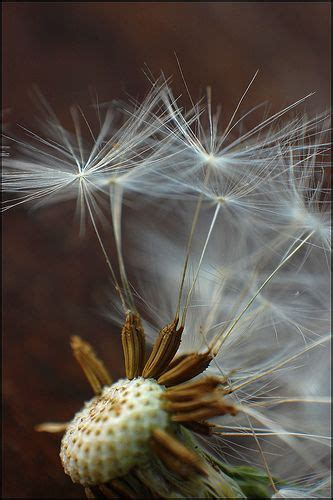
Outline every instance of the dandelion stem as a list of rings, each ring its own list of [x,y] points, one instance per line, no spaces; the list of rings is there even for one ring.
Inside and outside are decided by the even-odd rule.
[[[185,259],[182,276],[181,283],[179,291],[177,308],[175,318],[179,317],[181,301],[184,284],[187,270],[192,243],[193,237],[198,221],[200,211],[203,199],[203,195],[201,194],[198,199],[198,200],[193,218],[191,229],[187,245]],[[204,185],[207,185],[210,175],[211,170],[212,169],[208,168],[206,174],[205,173]]]
[[[179,317],[180,307],[185,278],[187,270],[190,253],[192,242],[193,237],[197,223],[199,215],[202,202],[202,194],[199,198],[196,208],[192,223],[191,230],[187,245],[186,251],[186,255],[183,270],[181,282],[179,292],[177,309],[175,317]]]
[[[110,188],[110,199],[112,218],[113,225],[118,259],[119,267],[120,274],[122,283],[128,303],[128,305],[132,311],[132,312],[136,312],[133,298],[126,274],[121,245],[121,227],[122,205],[122,189],[120,186],[112,184]]]
[[[127,309],[126,304],[114,271],[108,255],[102,240],[92,213],[91,207],[85,192],[84,195],[88,210],[92,223],[95,232],[102,251],[106,260],[107,265],[111,273],[113,284],[120,298],[124,312],[126,313]]]
[[[184,326],[187,313],[192,294],[196,283],[201,266],[206,250],[207,246],[215,224],[221,206],[219,203],[216,207],[210,226],[206,239],[200,258],[199,262],[193,281],[190,289],[187,295],[186,301],[181,321],[181,326]]]

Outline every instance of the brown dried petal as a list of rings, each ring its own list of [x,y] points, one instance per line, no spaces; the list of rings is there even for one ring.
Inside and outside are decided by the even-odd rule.
[[[84,341],[78,336],[73,336],[71,339],[71,345],[74,355],[81,367],[96,395],[97,394],[101,393],[103,385],[111,385],[112,381],[103,363],[96,355],[90,344]]]
[[[177,329],[178,319],[177,317],[173,322],[165,326],[160,332],[156,340],[149,358],[144,368],[142,375],[146,378],[157,378],[168,366],[170,362],[175,355],[179,347],[181,340],[181,335],[183,330],[183,326]]]
[[[174,367],[162,374],[158,379],[158,383],[167,386],[171,386],[179,384],[189,380],[203,372],[209,365],[213,357],[210,351],[203,353],[190,353],[185,357],[180,360],[178,364],[174,365]]]
[[[191,451],[186,447],[177,439],[167,432],[161,429],[155,429],[153,433],[153,437],[151,442],[151,446],[154,452],[170,470],[185,478],[192,474],[207,475],[206,469],[200,457]]]
[[[139,315],[131,312],[126,315],[125,322],[121,334],[125,363],[126,377],[130,380],[141,375],[144,362],[145,348],[145,343],[144,332]]]

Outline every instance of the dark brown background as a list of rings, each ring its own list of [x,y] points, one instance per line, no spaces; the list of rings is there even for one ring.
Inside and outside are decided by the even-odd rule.
[[[101,101],[126,97],[126,93],[136,97],[143,96],[149,85],[142,71],[145,62],[156,75],[162,68],[166,75],[174,75],[175,93],[184,91],[174,55],[174,50],[180,59],[184,74],[194,98],[199,97],[207,84],[212,85],[215,101],[222,102],[227,117],[257,68],[261,71],[246,100],[247,107],[269,100],[274,112],[312,91],[318,92],[306,105],[310,112],[320,112],[329,105],[330,68],[329,63],[330,4],[326,3],[76,3],[49,2],[40,3],[13,2],[4,4],[4,61],[3,65],[4,105],[10,129],[18,122],[31,126],[34,110],[27,93],[36,83],[67,125],[69,119],[68,104],[89,96],[89,86],[97,90]],[[9,498],[78,498],[82,496],[81,488],[73,485],[63,473],[58,456],[59,437],[35,433],[33,427],[38,421],[70,419],[91,393],[72,357],[68,345],[69,336],[76,333],[92,341],[116,377],[122,376],[120,342],[115,328],[99,316],[94,296],[107,285],[106,267],[90,231],[83,241],[78,238],[71,207],[64,206],[31,213],[19,207],[4,216],[4,249],[3,266],[4,290],[4,497]]]

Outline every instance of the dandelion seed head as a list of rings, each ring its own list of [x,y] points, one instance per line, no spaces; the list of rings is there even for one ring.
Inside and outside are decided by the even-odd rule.
[[[117,477],[127,474],[132,467],[144,464],[149,451],[149,442],[154,428],[165,429],[171,425],[169,414],[163,409],[160,397],[165,389],[153,380],[140,377],[132,380],[122,379],[111,386],[104,387],[103,392],[85,404],[84,408],[76,414],[69,426],[62,440],[60,455],[64,469],[74,482],[78,482],[85,486],[105,483]]]
[[[317,491],[315,483],[326,475],[329,437],[328,370],[329,291],[328,286],[329,220],[325,174],[327,166],[324,117],[313,120],[297,116],[281,126],[279,120],[303,102],[304,98],[269,116],[245,132],[245,118],[255,110],[240,115],[240,106],[256,74],[223,129],[217,113],[211,113],[211,92],[207,91],[207,103],[193,103],[190,110],[183,109],[166,81],[156,83],[142,104],[124,110],[119,128],[113,121],[113,110],[109,110],[95,135],[85,118],[93,143],[84,147],[77,110],[72,110],[75,128],[74,136],[63,129],[53,113],[45,126],[45,138],[31,134],[39,146],[24,143],[24,159],[5,159],[4,189],[21,195],[9,207],[28,201],[42,205],[47,200],[76,199],[81,219],[86,209],[112,277],[112,318],[121,311],[121,332],[126,378],[113,384],[102,362],[96,357],[90,345],[74,337],[72,350],[95,394],[67,426],[61,447],[61,459],[65,470],[75,483],[99,487],[102,493],[116,480],[123,496],[156,494],[163,497],[242,498],[246,497],[287,498],[292,493],[294,498]],[[107,232],[110,227],[116,252],[109,254]],[[53,432],[63,426],[47,423],[39,429]],[[146,336],[153,344],[147,356]],[[198,446],[195,433],[202,435]]]

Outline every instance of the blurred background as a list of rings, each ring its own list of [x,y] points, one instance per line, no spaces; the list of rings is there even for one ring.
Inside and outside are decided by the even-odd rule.
[[[174,3],[46,2],[42,3],[12,2],[3,4],[3,106],[7,131],[15,133],[17,124],[33,128],[36,112],[28,93],[37,85],[66,127],[70,127],[69,105],[77,102],[91,104],[90,93],[98,94],[100,102],[133,97],[140,100],[150,88],[145,73],[148,68],[157,77],[162,69],[166,76],[172,76],[174,94],[186,93],[174,54],[179,58],[183,73],[193,98],[198,99],[209,84],[212,88],[214,104],[220,103],[227,121],[256,70],[261,70],[247,97],[245,110],[266,101],[270,103],[271,112],[275,112],[311,92],[316,92],[303,107],[312,115],[329,108],[330,90],[330,6],[328,2],[232,3]],[[3,270],[4,316],[3,356],[4,376],[4,498],[81,498],[84,492],[64,475],[59,458],[60,436],[36,433],[33,428],[40,421],[68,421],[91,395],[90,389],[72,357],[69,346],[70,335],[77,334],[93,343],[116,378],[123,375],[120,338],[116,329],[99,314],[96,298],[109,284],[106,267],[91,230],[80,240],[72,206],[67,204],[34,212],[18,207],[3,216]]]

